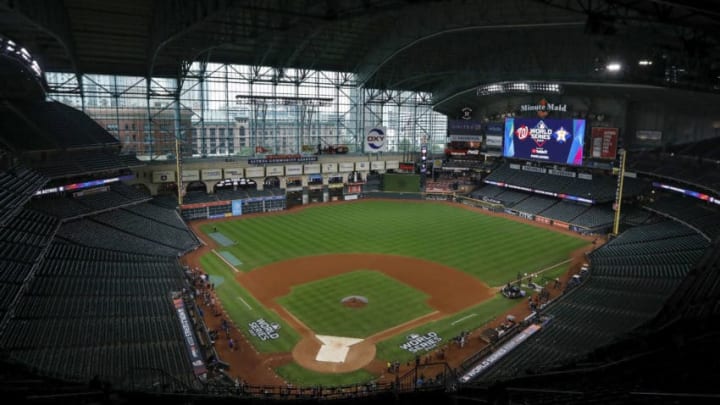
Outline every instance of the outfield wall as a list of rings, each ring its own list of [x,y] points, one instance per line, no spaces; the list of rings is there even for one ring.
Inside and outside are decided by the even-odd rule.
[[[384,173],[382,180],[383,191],[390,192],[420,192],[420,175],[414,174],[398,174]]]

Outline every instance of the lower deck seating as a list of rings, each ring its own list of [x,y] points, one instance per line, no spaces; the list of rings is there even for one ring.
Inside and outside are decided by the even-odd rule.
[[[512,378],[554,368],[589,353],[595,349],[613,342],[650,320],[656,315],[709,246],[707,242],[689,228],[678,223],[668,221],[664,223],[633,228],[590,254],[590,276],[584,283],[545,308],[540,312],[550,319],[536,334],[507,355],[479,378],[484,381]],[[643,258],[644,265],[632,263],[630,258]],[[664,260],[651,252],[660,252],[671,260]],[[675,248],[669,249],[674,244]]]

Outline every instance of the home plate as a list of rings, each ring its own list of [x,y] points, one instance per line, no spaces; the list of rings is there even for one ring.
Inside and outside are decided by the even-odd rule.
[[[364,339],[316,335],[316,338],[322,342],[322,344],[314,360],[322,362],[343,363],[345,360],[351,346],[360,342]]]

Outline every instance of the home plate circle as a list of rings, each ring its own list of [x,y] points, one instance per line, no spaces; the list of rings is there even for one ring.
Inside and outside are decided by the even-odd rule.
[[[352,346],[363,341],[363,339],[352,338],[320,335],[316,335],[316,338],[322,343],[314,360],[321,362],[336,363],[344,363],[351,346]]]

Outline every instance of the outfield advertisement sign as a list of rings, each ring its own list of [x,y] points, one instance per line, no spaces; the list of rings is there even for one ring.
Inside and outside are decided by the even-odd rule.
[[[321,173],[321,168],[320,164],[305,164],[303,168],[303,173],[306,174],[317,174]]]
[[[248,324],[248,330],[251,335],[254,336],[263,341],[272,340],[278,339],[280,337],[279,333],[280,325],[274,322],[269,322],[262,318],[260,318]]]
[[[266,175],[269,176],[283,176],[284,174],[284,166],[267,166],[266,169]]]
[[[617,149],[619,129],[617,128],[593,127],[591,130],[591,145],[592,147],[591,152],[593,158],[604,159],[615,159],[617,153]]]
[[[205,169],[201,171],[201,175],[203,180],[221,180],[222,178],[222,170],[220,169]]]
[[[246,175],[249,178],[253,178],[264,177],[265,175],[265,168],[263,167],[249,167],[245,169]]]
[[[223,168],[224,178],[229,179],[239,179],[244,177],[244,172],[243,168]]]
[[[184,170],[186,169],[182,170],[182,179],[184,182],[199,181],[200,177],[199,170]]]
[[[303,169],[302,165],[286,165],[285,168],[285,175],[288,176],[293,176],[302,175],[302,171]]]
[[[242,200],[232,200],[231,207],[232,216],[241,216],[242,214]]]
[[[486,135],[496,135],[502,137],[502,136],[504,132],[504,123],[502,122],[490,122],[485,124],[485,126],[484,131]]]
[[[338,164],[336,163],[323,163],[322,166],[322,172],[325,173],[336,173],[338,170]]]
[[[366,132],[364,146],[364,151],[367,153],[374,153],[383,152],[387,151],[387,127],[371,127]]]
[[[385,168],[385,161],[371,161],[370,164],[370,169],[373,170],[384,170]]]
[[[354,171],[354,167],[355,167],[353,162],[340,162],[339,165],[339,172],[350,172]]]
[[[399,161],[394,161],[394,160],[392,161],[386,161],[385,164],[385,168],[388,169],[398,169],[399,167]]]
[[[437,347],[442,340],[442,338],[435,332],[429,332],[423,335],[415,334],[411,334],[406,337],[406,342],[400,345],[400,349],[401,348],[410,352],[415,353],[422,350],[427,351],[431,350]]]
[[[582,165],[583,159],[583,145],[585,133],[585,120],[579,119],[568,119],[506,118],[505,127],[503,153],[505,157],[575,165]]]
[[[152,177],[153,183],[175,182],[175,172],[173,171],[153,171],[153,173]]]

